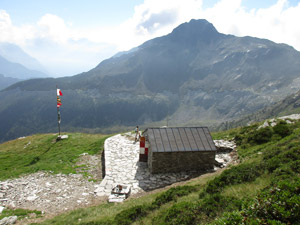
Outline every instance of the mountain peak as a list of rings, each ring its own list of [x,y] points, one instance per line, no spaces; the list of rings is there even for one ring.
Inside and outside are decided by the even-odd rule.
[[[175,28],[170,35],[175,39],[187,42],[192,42],[193,44],[198,41],[201,41],[207,43],[211,42],[213,40],[217,39],[221,35],[211,23],[204,19],[201,19],[197,20],[193,19],[188,22],[182,24]]]

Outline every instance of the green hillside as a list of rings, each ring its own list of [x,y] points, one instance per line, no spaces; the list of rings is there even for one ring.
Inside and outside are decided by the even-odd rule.
[[[300,179],[299,175],[300,169],[300,121],[290,124],[280,121],[273,129],[269,127],[258,129],[258,124],[213,134],[216,138],[235,138],[238,145],[238,152],[240,164],[231,166],[227,169],[205,175],[187,182],[162,191],[155,191],[139,198],[132,198],[121,204],[113,204],[103,203],[98,206],[76,210],[69,213],[60,215],[42,224],[185,224],[189,225],[194,224],[300,224]]]
[[[92,154],[100,154],[103,150],[103,144],[107,136],[98,134],[71,133],[67,139],[56,142],[57,135],[51,134],[39,134],[7,142],[0,145],[0,180],[4,180],[10,178],[14,178],[24,174],[33,173],[39,171],[51,171],[55,173],[76,173],[76,166],[75,164],[80,154],[85,153]]]
[[[96,206],[79,209],[59,215],[41,223],[45,224],[190,224],[300,224],[300,179],[299,175],[300,169],[300,122],[296,121],[292,125],[281,121],[274,128],[269,127],[258,129],[259,124],[229,130],[212,134],[215,139],[223,138],[228,139],[234,138],[238,145],[238,152],[240,163],[214,173],[209,173],[189,181],[176,184],[170,187],[148,193],[137,198],[133,196],[121,204],[114,204],[102,203]],[[68,140],[56,142],[54,134],[40,134],[0,144],[0,174],[2,180],[41,170],[52,171],[56,173],[76,173],[75,163],[81,153],[98,154],[103,150],[103,143],[107,136],[96,134],[71,133]],[[23,211],[5,210],[6,215],[28,215],[33,212],[27,210]],[[35,214],[41,214],[36,210]]]

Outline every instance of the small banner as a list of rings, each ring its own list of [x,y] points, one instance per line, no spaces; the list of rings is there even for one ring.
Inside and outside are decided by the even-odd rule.
[[[58,108],[62,105],[61,100],[57,95],[57,106]]]

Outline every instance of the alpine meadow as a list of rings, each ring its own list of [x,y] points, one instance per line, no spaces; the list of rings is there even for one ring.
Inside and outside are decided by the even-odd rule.
[[[191,0],[71,1],[48,0],[40,1],[1,0],[0,7],[0,225],[22,224],[93,225],[300,225],[300,31],[297,23],[300,19],[300,2],[296,0],[253,1],[239,0]]]

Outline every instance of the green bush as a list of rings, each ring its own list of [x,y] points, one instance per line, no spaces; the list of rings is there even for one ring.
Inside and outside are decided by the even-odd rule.
[[[219,218],[211,224],[217,225],[246,224],[272,224],[276,225],[289,224],[300,224],[300,178],[296,176],[293,180],[290,176],[288,180],[278,180],[268,187],[263,190],[254,200],[250,202],[244,201],[243,206],[243,210],[239,211],[235,211],[228,213],[224,213],[221,218]]]
[[[243,221],[244,217],[241,213],[241,211],[234,211],[232,212],[225,212],[222,217],[213,222],[212,225],[238,225],[243,224]]]
[[[152,204],[135,206],[128,209],[122,211],[118,214],[115,216],[114,223],[120,225],[124,225],[131,224],[135,221],[145,216],[151,211],[158,208],[162,205],[167,203],[171,201],[176,201],[178,197],[184,196],[187,195],[192,192],[197,190],[196,186],[179,186],[177,187],[171,188],[165,192],[156,197],[156,198]]]
[[[258,177],[264,172],[263,168],[260,164],[256,163],[252,163],[254,164],[241,164],[224,171],[221,175],[213,179],[212,181],[208,182],[208,184],[205,190],[205,192],[209,193],[210,194],[220,192],[225,186],[247,182],[249,182],[253,181]]]
[[[234,210],[241,209],[242,205],[242,201],[237,199],[237,198],[225,196],[220,195],[222,194],[216,193],[218,194],[207,195],[207,197],[203,199],[203,201],[201,204],[201,212],[205,214],[210,217],[214,217],[219,213],[225,211],[230,211]]]
[[[85,222],[79,224],[81,225],[111,225],[115,224],[113,220],[105,219],[106,220],[102,219],[101,220],[97,220],[90,222]]]
[[[292,132],[292,131],[289,126],[285,121],[278,121],[280,122],[276,124],[273,128],[274,132],[282,137],[285,137],[291,134]]]
[[[153,207],[158,207],[171,201],[176,201],[177,197],[179,197],[187,195],[197,190],[198,189],[194,186],[179,186],[171,188],[169,190],[165,192],[158,196],[152,204]]]
[[[296,177],[294,180],[290,179],[282,181],[280,181],[275,185],[265,189],[254,201],[253,205],[249,209],[245,211],[245,217],[256,218],[265,221],[270,221],[266,224],[276,224],[280,223],[289,224],[299,224],[300,222],[300,178]]]
[[[258,129],[258,127],[256,124],[255,126],[251,126],[242,128],[238,134],[236,135],[234,139],[237,145],[243,148],[246,148],[252,145],[261,144],[268,142],[272,139],[273,133],[273,132],[272,128],[268,127]]]
[[[162,222],[158,224],[176,225],[180,224],[181,225],[188,225],[195,224],[198,215],[197,211],[197,204],[189,202],[182,202],[175,204],[167,210],[163,217],[163,222]],[[154,218],[158,221],[159,221],[159,218]],[[157,222],[154,223],[157,224]]]
[[[41,216],[42,212],[40,211],[35,210],[19,209],[4,209],[2,213],[0,215],[0,220],[5,217],[14,216],[18,216],[18,219],[21,219],[33,213],[37,215],[35,216]]]
[[[195,203],[187,202],[182,202],[175,204],[167,210],[161,215],[155,218],[152,224],[188,224],[186,225],[199,224],[200,219],[211,220],[218,215],[226,211],[230,211],[237,210],[241,209],[242,201],[237,199],[233,197],[222,196],[219,192],[218,194],[207,195],[203,200]]]
[[[139,218],[140,218],[147,215],[149,208],[149,206],[147,205],[138,205],[122,211],[115,216],[114,222],[119,225],[127,225],[131,224]]]
[[[249,134],[247,140],[249,143],[256,144],[262,144],[270,141],[272,137],[273,133],[272,129],[269,127],[264,127],[266,128],[261,128],[257,130],[255,130],[250,133]]]
[[[294,147],[288,148],[290,147],[285,148],[281,147],[275,147],[277,148],[273,148],[270,150],[266,151],[263,157],[264,163],[265,168],[271,173],[282,166],[287,165],[295,172],[299,172],[300,168],[299,164],[300,158],[300,151],[299,147]]]

